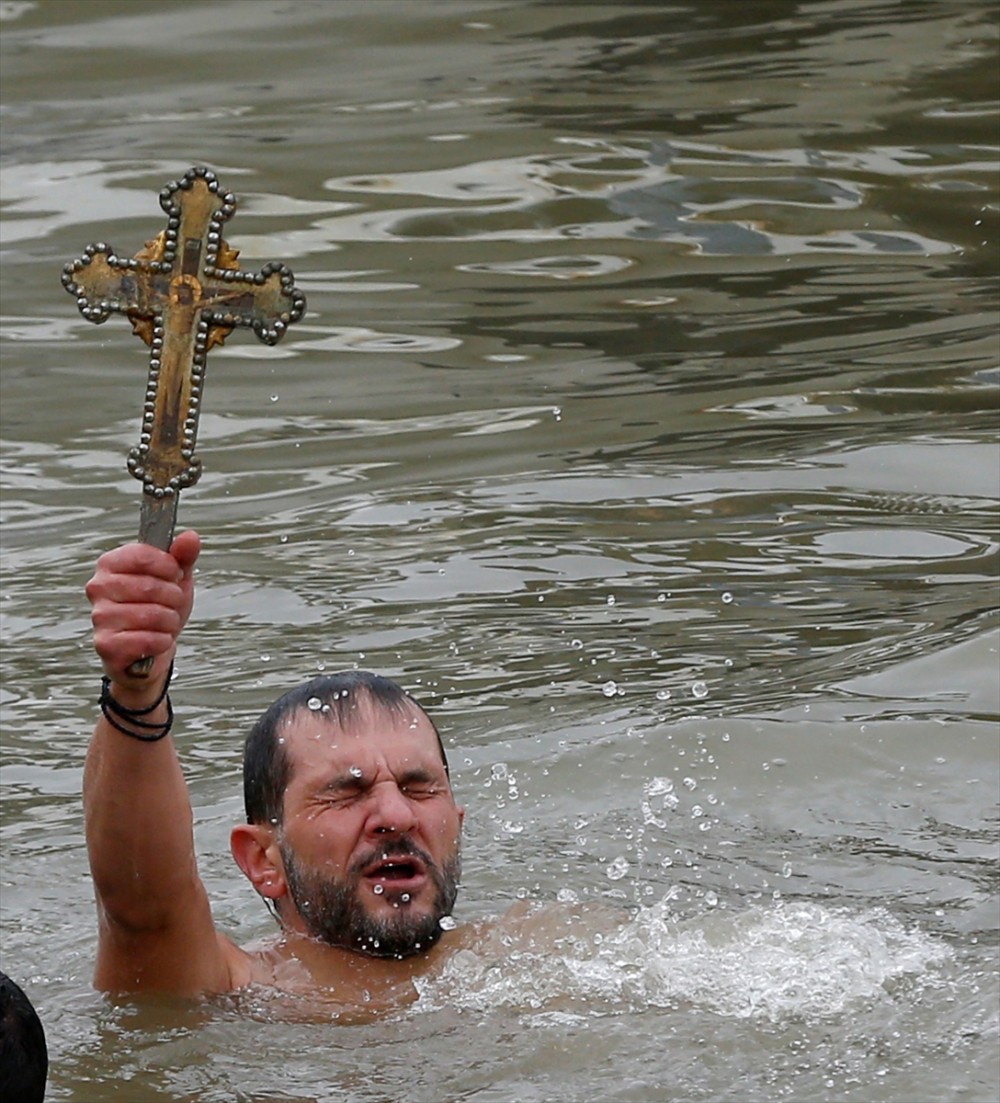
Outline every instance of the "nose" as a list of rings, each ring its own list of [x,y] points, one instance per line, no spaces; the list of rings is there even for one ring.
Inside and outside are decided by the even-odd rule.
[[[372,786],[370,793],[370,807],[365,830],[372,835],[398,834],[405,835],[416,827],[416,818],[411,802],[401,791],[394,781],[386,780]]]

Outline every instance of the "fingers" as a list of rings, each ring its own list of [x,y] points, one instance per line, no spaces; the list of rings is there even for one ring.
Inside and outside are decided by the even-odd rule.
[[[157,657],[154,672],[163,672],[172,658],[176,643],[190,613],[194,586],[193,568],[201,546],[196,533],[186,532],[177,537],[169,553],[143,543],[128,544],[107,553],[99,559],[95,573],[86,586],[87,596],[91,603],[95,647],[110,678],[121,685],[136,681],[125,673],[134,661],[145,656]]]

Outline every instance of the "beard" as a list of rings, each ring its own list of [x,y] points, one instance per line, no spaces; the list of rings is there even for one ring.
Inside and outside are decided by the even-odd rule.
[[[458,850],[439,868],[426,853],[407,839],[401,838],[369,852],[352,865],[343,879],[302,866],[286,843],[279,844],[290,896],[310,936],[329,945],[357,951],[374,957],[402,959],[430,949],[444,933],[439,920],[451,913],[456,898],[460,871],[460,856]],[[434,888],[434,898],[430,912],[415,913],[408,901],[400,901],[392,915],[382,918],[371,915],[363,903],[360,889],[363,871],[382,857],[393,857],[416,856],[422,861]]]

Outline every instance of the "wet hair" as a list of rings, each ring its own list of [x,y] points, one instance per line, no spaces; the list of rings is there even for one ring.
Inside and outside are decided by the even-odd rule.
[[[40,1019],[28,998],[16,983],[0,971],[0,1099],[23,1103],[43,1103],[48,1067],[48,1056],[45,1035]]]
[[[284,721],[298,710],[309,708],[313,699],[318,700],[320,709],[335,723],[347,730],[357,723],[356,700],[364,696],[376,707],[391,714],[404,715],[416,711],[426,716],[426,712],[417,701],[392,679],[366,671],[354,670],[317,677],[289,691],[272,703],[256,722],[248,734],[244,745],[244,796],[247,822],[281,824],[283,817],[284,793],[291,779],[292,763],[279,733]],[[448,766],[445,750],[439,733],[433,722],[427,717],[435,733],[446,774]]]

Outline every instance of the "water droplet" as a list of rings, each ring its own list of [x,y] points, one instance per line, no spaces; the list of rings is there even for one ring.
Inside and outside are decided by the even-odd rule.
[[[613,681],[609,679],[602,687],[602,692],[604,696],[610,698],[616,696],[618,692],[618,685]]]
[[[662,701],[666,701],[671,699],[671,691],[667,689],[661,689],[656,692],[656,699]]]
[[[411,898],[409,893],[404,893],[400,896],[403,903],[409,902]]]
[[[270,654],[266,653],[260,654],[260,660],[265,663],[270,662],[271,658]]]
[[[458,926],[457,921],[451,915],[445,915],[440,918],[439,925],[443,930],[453,930]]]
[[[279,538],[280,543],[284,544],[288,542],[288,538],[287,534],[282,534]]]
[[[313,696],[308,699],[307,706],[310,710],[314,711],[321,710],[323,702],[317,697]]]
[[[697,783],[695,779],[691,777],[683,777],[683,784],[688,790],[692,791],[697,788]]]
[[[361,778],[363,775],[363,770],[359,766],[353,765],[349,767],[349,773],[352,777],[357,778]]]
[[[661,603],[666,602],[666,594],[662,592],[657,595],[657,601]]]
[[[552,413],[554,417],[557,421],[561,420],[562,412],[560,407],[556,406],[552,408]]]
[[[575,637],[571,642],[571,647],[578,650],[583,648],[583,641]]]
[[[709,691],[706,683],[700,680],[693,683],[691,687],[691,693],[695,698],[700,699],[707,697]]]
[[[279,395],[275,393],[275,394],[270,395],[270,401],[273,403],[278,401],[279,399]]]
[[[782,867],[782,877],[787,879],[791,877],[792,873],[792,866],[790,862],[785,862]]]
[[[608,595],[605,603],[609,606],[613,606],[617,603],[614,595]]]
[[[506,764],[502,762],[498,762],[493,765],[491,769],[491,774],[493,778],[498,780],[508,777],[508,769]]]
[[[628,861],[623,856],[619,856],[606,866],[606,874],[609,879],[617,881],[621,879],[628,873],[630,866]]]
[[[375,884],[373,888],[373,892],[377,895],[381,895],[384,891],[384,886],[381,884]]]
[[[673,783],[668,777],[654,777],[643,784],[643,798],[640,806],[644,821],[647,826],[654,826],[664,830],[667,826],[667,821],[662,817],[676,808],[679,802],[673,791],[674,787]]]
[[[707,890],[704,895],[705,903],[710,907],[715,907],[719,904],[719,899],[716,893],[711,890]]]
[[[725,604],[729,604],[733,602],[733,597],[732,593],[728,592],[724,592],[721,596],[721,601]]]
[[[564,904],[574,904],[578,903],[579,899],[578,895],[571,889],[567,888],[561,888],[556,895],[557,901]]]

